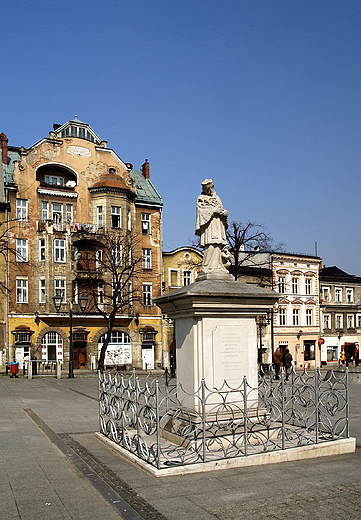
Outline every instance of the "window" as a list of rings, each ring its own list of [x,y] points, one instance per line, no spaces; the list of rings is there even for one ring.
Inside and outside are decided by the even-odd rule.
[[[293,325],[295,326],[299,326],[299,309],[293,309]]]
[[[52,217],[54,228],[54,229],[58,231],[62,231],[63,229],[63,208],[62,204],[54,203],[52,203]]]
[[[306,278],[305,281],[305,294],[307,295],[311,295],[312,293],[312,289],[311,280],[310,278]]]
[[[146,213],[142,213],[141,216],[141,220],[142,234],[148,235],[151,231],[150,220],[150,214]]]
[[[98,286],[98,305],[103,305],[104,303],[104,285],[103,283],[99,283]]]
[[[103,206],[97,206],[97,225],[99,228],[103,227]]]
[[[299,279],[297,278],[292,278],[292,293],[294,294],[298,294],[299,292]]]
[[[16,239],[16,261],[19,262],[28,262],[28,243],[27,239]]]
[[[347,288],[346,291],[346,295],[347,303],[353,303],[353,288]]]
[[[41,262],[45,261],[45,239],[39,239],[39,261]]]
[[[312,326],[312,309],[306,309],[306,325],[308,326]]]
[[[99,270],[101,269],[102,265],[102,257],[103,251],[100,249],[96,251],[96,269]]]
[[[45,279],[40,279],[39,282],[39,303],[46,303],[46,300]]]
[[[19,303],[28,303],[28,279],[26,278],[17,278],[16,281],[16,302]]]
[[[187,286],[191,284],[192,282],[192,271],[188,270],[184,270],[183,273],[183,286]]]
[[[281,326],[285,326],[286,324],[286,309],[284,308],[280,308],[279,311],[279,325]]]
[[[342,302],[342,288],[338,287],[336,287],[335,290],[335,302],[340,303]]]
[[[54,239],[54,261],[64,263],[66,260],[65,239]]]
[[[336,314],[335,317],[335,325],[336,329],[342,329],[343,327],[343,315],[339,314]]]
[[[354,328],[354,315],[349,314],[348,316],[347,314],[347,328]]]
[[[121,208],[117,206],[112,206],[111,209],[111,216],[112,228],[121,228]]]
[[[143,248],[142,251],[142,265],[143,269],[150,269],[152,268],[151,257],[151,249],[145,248]]]
[[[143,284],[143,305],[146,306],[151,306],[152,304],[152,285],[150,284]]]
[[[278,284],[279,292],[280,293],[284,294],[285,292],[285,277],[280,275]]]
[[[63,186],[64,184],[64,178],[59,176],[51,175],[53,176],[46,175],[45,178],[45,183],[48,184],[58,186]]]
[[[54,282],[54,294],[57,295],[62,295],[63,299],[62,298],[62,303],[65,304],[66,302],[66,280],[64,279],[55,279]]]
[[[73,299],[75,304],[78,304],[79,302],[79,285],[77,280],[73,281]]]
[[[58,333],[54,332],[49,332],[43,336],[41,344],[42,348],[42,360],[47,361],[63,361],[63,341],[61,337]]]
[[[123,300],[123,287],[120,281],[119,283],[114,283],[112,287],[112,294],[114,302],[115,303],[122,305],[124,303]]]
[[[325,314],[323,317],[323,325],[324,329],[330,329],[331,327],[331,316],[329,314]]]
[[[42,202],[42,222],[44,222],[49,219],[49,213],[48,206],[48,202]]]
[[[322,287],[322,300],[326,302],[329,302],[330,300],[330,288],[328,287]]]
[[[16,199],[16,220],[20,221],[24,221],[26,222],[28,218],[27,209],[27,200],[23,199]]]
[[[71,204],[67,204],[66,207],[66,222],[70,224],[73,222],[73,206]]]
[[[361,328],[361,314],[358,314],[356,320],[357,324],[357,328]]]
[[[119,244],[113,247],[112,254],[113,262],[116,267],[122,265],[122,246],[123,245]]]
[[[175,287],[179,286],[179,271],[175,269],[170,269],[169,272],[169,284],[171,287]]]
[[[128,210],[127,218],[128,228],[129,232],[131,229],[131,210]]]

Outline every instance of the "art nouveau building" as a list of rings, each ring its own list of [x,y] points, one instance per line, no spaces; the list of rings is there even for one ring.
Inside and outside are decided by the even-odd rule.
[[[106,330],[104,319],[88,307],[83,315],[79,308],[79,295],[84,293],[84,280],[87,276],[83,261],[88,250],[101,250],[102,238],[121,229],[137,236],[137,250],[133,253],[142,257],[141,268],[132,282],[134,294],[138,295],[117,317],[106,359],[106,365],[143,367],[145,357],[152,366],[160,366],[162,359],[160,310],[153,304],[153,299],[161,294],[161,257],[162,199],[150,179],[147,159],[140,170],[134,170],[132,165],[123,161],[89,126],[76,118],[61,125],[55,125],[48,137],[42,139],[29,148],[16,148],[18,156],[5,180],[5,188],[11,208],[10,214],[12,221],[8,231],[10,249],[8,280],[8,318],[9,336],[8,349],[10,360],[22,358],[30,354],[44,361],[60,360],[66,369],[69,359],[69,310],[72,309],[73,354],[74,368],[96,368],[98,349],[102,344]],[[53,296],[62,293],[64,302],[59,313],[54,309]],[[98,299],[104,298],[104,289],[99,280]]]

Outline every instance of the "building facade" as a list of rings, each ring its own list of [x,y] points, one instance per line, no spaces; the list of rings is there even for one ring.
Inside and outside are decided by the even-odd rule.
[[[358,360],[359,356],[359,346],[361,338],[361,278],[348,274],[335,266],[330,267],[325,267],[320,270],[320,280],[321,290],[320,294],[321,304],[321,317],[322,337],[324,341],[322,345],[322,357],[328,361],[337,361],[343,353],[345,362],[347,357],[348,362]]]
[[[321,365],[323,361],[319,342],[320,336],[319,281],[319,271],[321,264],[321,259],[317,257],[282,253],[271,253],[272,265],[273,290],[280,293],[280,299],[274,308],[273,323],[274,348],[281,347],[282,350],[288,348],[293,357],[294,365],[301,368],[308,367],[313,368]]]
[[[152,300],[161,294],[162,256],[162,198],[150,180],[149,165],[147,159],[140,170],[134,170],[130,163],[125,163],[89,126],[76,118],[61,125],[55,125],[47,138],[43,138],[28,149],[20,148],[4,181],[10,207],[8,279],[8,316],[9,338],[6,348],[10,360],[16,359],[20,361],[30,355],[42,361],[60,361],[66,369],[69,361],[69,333],[71,316],[74,368],[96,368],[99,351],[107,329],[105,319],[88,304],[84,315],[79,309],[79,296],[86,294],[85,282],[97,267],[85,267],[84,262],[90,251],[96,251],[99,259],[106,254],[105,247],[106,238],[121,233],[135,236],[136,247],[131,254],[140,257],[139,268],[134,279],[128,281],[134,296],[116,317],[106,360],[108,366],[144,367],[162,366],[161,313]],[[106,295],[107,280],[97,277],[98,304]],[[54,308],[53,297],[62,294],[62,304],[59,312]]]
[[[321,351],[319,347],[320,331],[319,308],[319,270],[321,263],[321,258],[311,256],[279,252],[255,252],[251,257],[239,271],[238,276],[239,281],[258,285],[280,293],[280,298],[273,308],[270,314],[258,322],[259,361],[265,364],[272,363],[273,353],[279,346],[284,353],[287,347],[293,358],[294,366],[302,368],[306,366],[313,367],[321,365]],[[250,252],[244,252],[245,258],[250,257]]]
[[[163,252],[163,293],[170,292],[195,282],[202,265],[203,255],[201,251],[193,247],[187,246],[183,246],[169,252]],[[174,321],[163,315],[163,340],[164,366],[175,368],[175,364],[174,325]]]

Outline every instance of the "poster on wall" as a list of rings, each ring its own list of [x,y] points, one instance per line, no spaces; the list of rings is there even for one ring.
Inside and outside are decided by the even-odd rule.
[[[107,348],[105,358],[104,365],[111,366],[130,364],[132,363],[132,349],[131,344],[127,345],[121,344],[110,343]],[[98,358],[100,354],[101,346],[98,346]]]

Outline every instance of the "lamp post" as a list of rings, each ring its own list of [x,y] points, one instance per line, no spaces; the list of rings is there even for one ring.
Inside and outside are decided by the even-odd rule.
[[[260,344],[258,352],[258,362],[261,366],[262,362],[262,328],[268,326],[271,322],[273,313],[273,309],[268,309],[270,310],[266,311],[266,316],[259,316],[258,322],[260,338]]]
[[[73,316],[72,309],[72,302],[70,302],[69,315],[69,374],[68,378],[74,378],[73,365],[73,347],[72,326],[72,320]],[[63,302],[63,293],[57,293],[53,298],[54,305],[58,313]],[[89,299],[85,296],[79,296],[78,301],[81,311],[84,313]]]

